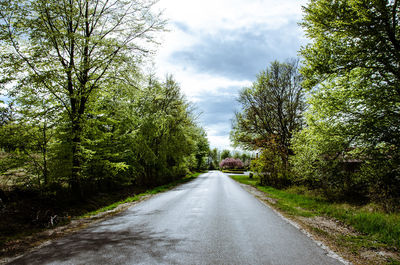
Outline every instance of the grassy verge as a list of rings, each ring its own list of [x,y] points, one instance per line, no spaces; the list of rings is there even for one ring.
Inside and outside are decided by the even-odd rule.
[[[277,201],[273,206],[290,216],[300,216],[305,217],[324,216],[334,218],[352,227],[359,232],[359,235],[347,235],[338,239],[340,244],[348,244],[352,251],[356,252],[362,249],[372,249],[386,248],[398,252],[400,248],[400,213],[388,214],[378,210],[377,207],[373,207],[373,205],[357,206],[344,203],[332,203],[321,197],[309,194],[300,194],[305,192],[298,188],[293,188],[284,190],[280,190],[270,187],[262,186],[258,185],[258,178],[251,179],[247,176],[240,175],[230,176],[238,182],[251,185],[264,192],[270,197]],[[400,264],[393,260],[393,264]]]
[[[126,199],[118,201],[106,206],[96,210],[88,212],[78,218],[83,218],[88,217],[104,212],[115,209],[118,206],[122,204],[137,201],[141,198],[145,196],[155,194],[166,191],[176,186],[190,181],[194,179],[200,175],[204,173],[205,172],[196,172],[198,173],[193,173],[184,177],[184,178],[178,180],[165,185],[159,186],[136,195],[128,197]]]
[[[245,170],[222,170],[223,173],[227,173],[238,174],[242,174],[247,171]]]

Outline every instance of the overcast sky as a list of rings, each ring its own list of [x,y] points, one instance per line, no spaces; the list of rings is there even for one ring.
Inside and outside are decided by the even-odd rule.
[[[201,114],[199,121],[207,133],[211,147],[216,147],[220,149],[233,149],[230,145],[229,134],[234,111],[240,108],[236,100],[239,90],[244,87],[249,86],[255,79],[257,73],[266,68],[274,60],[284,61],[297,56],[300,46],[307,42],[301,29],[297,24],[302,19],[301,6],[306,4],[307,0],[185,0],[160,0],[158,6],[164,10],[164,17],[169,20],[168,27],[170,31],[164,34],[155,60],[158,76],[172,74],[180,85],[187,99],[194,102]]]

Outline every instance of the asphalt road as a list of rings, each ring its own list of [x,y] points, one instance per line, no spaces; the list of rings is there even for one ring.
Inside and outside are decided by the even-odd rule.
[[[220,172],[211,172],[200,176],[196,180],[154,197],[114,217],[56,241],[11,263],[12,264],[185,264],[305,264],[341,264],[340,262],[328,256],[327,252],[293,226],[285,221],[270,209],[244,190],[235,182]]]

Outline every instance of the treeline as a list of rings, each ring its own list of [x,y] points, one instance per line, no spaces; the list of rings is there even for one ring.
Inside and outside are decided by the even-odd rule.
[[[216,148],[214,148],[209,151],[208,160],[208,169],[210,170],[223,169],[223,167],[221,167],[221,162],[227,159],[231,159],[239,161],[236,163],[238,164],[233,164],[228,168],[239,168],[244,170],[248,170],[250,167],[251,160],[254,158],[253,155],[247,152],[241,152],[235,151],[231,152],[231,151],[226,149],[222,150],[222,151]]]
[[[147,84],[139,89],[128,86],[109,87],[98,94],[98,100],[92,102],[90,110],[84,120],[81,146],[82,154],[82,171],[79,181],[79,187],[82,197],[99,191],[105,191],[125,185],[151,186],[163,184],[185,175],[190,171],[205,169],[207,167],[208,141],[204,130],[196,125],[190,104],[185,101],[178,84],[169,76],[164,82],[149,79]],[[30,91],[20,90],[15,92],[14,97],[9,99],[9,104],[1,108],[0,145],[2,149],[2,157],[0,167],[1,173],[4,177],[3,181],[10,181],[11,186],[29,186],[33,188],[53,191],[71,188],[74,183],[72,178],[72,141],[70,125],[62,110],[56,111],[57,107],[49,102],[42,106],[42,100]]]
[[[262,184],[281,188],[293,185],[298,185],[322,192],[330,200],[349,200],[359,202],[372,202],[380,205],[387,211],[397,211],[400,207],[400,56],[400,10],[397,1],[338,1],[318,0],[311,2],[303,8],[304,16],[301,24],[311,42],[301,49],[302,61],[274,62],[264,71],[259,74],[253,86],[242,90],[239,99],[243,109],[235,115],[231,137],[236,144],[252,150],[258,150],[260,155],[251,166],[260,175]]]
[[[1,200],[5,201],[4,192],[13,189],[37,191],[44,195],[83,199],[99,192],[114,190],[127,186],[149,187],[166,183],[181,177],[191,171],[206,169],[209,147],[205,131],[196,124],[194,109],[182,96],[178,83],[170,76],[161,81],[150,74],[145,74],[141,67],[152,52],[157,34],[164,29],[165,21],[153,9],[154,2],[144,1],[66,1],[39,0],[35,1],[14,0],[0,3],[0,82],[3,100],[0,110],[0,152]]]

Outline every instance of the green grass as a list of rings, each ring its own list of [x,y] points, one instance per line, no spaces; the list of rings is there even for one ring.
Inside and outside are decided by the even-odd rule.
[[[392,265],[400,265],[400,261],[396,260],[392,259],[394,258],[389,258],[389,264]]]
[[[123,200],[118,201],[106,206],[96,210],[87,213],[77,218],[83,218],[88,217],[104,212],[115,209],[117,207],[122,204],[137,201],[141,198],[148,195],[155,194],[169,190],[174,187],[180,184],[182,184],[190,181],[194,179],[204,173],[202,173],[196,172],[198,173],[193,173],[189,175],[188,175],[181,179],[170,183],[165,185],[159,186],[136,195],[127,198]]]
[[[266,186],[262,186],[258,185],[258,180],[255,176],[252,180],[247,176],[240,175],[230,176],[237,181],[246,184],[254,186],[258,189],[268,194],[269,197],[276,199],[277,203],[274,206],[290,215],[311,217],[312,216],[324,216],[336,218],[346,224],[351,226],[356,230],[362,234],[359,238],[351,237],[346,238],[346,240],[353,241],[361,240],[360,247],[368,241],[373,242],[373,247],[384,246],[400,250],[400,213],[388,214],[373,208],[350,205],[345,203],[332,203],[319,196],[304,194],[300,194],[294,189],[281,190]]]
[[[247,170],[222,170],[223,173],[229,173],[238,174],[242,174]]]
[[[254,186],[258,186],[257,185],[259,181],[258,178],[254,177],[250,179],[249,176],[243,175],[231,175],[230,177],[241,183]]]

